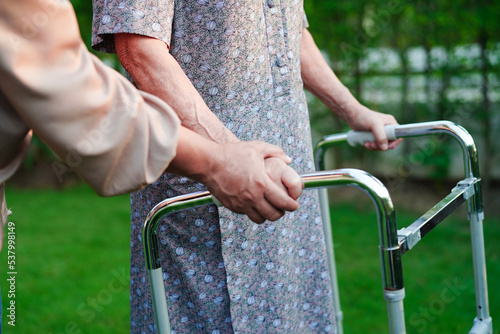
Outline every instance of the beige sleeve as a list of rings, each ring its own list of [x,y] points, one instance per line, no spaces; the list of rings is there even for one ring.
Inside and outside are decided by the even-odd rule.
[[[80,37],[75,14],[69,2],[58,0],[24,0],[20,1],[3,1],[0,17],[0,89],[23,120],[65,163],[83,177],[100,195],[107,196],[133,191],[155,181],[165,169],[175,154],[180,122],[172,109],[159,99],[146,93],[140,92],[118,73],[110,69],[87,51]]]

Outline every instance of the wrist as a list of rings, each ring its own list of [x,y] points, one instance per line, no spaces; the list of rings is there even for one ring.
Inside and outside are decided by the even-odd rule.
[[[204,184],[206,186],[212,183],[213,178],[221,168],[220,163],[222,160],[221,156],[223,153],[221,146],[221,144],[215,142],[209,141],[207,146],[208,150],[204,152],[203,156],[201,158],[197,167],[195,175],[194,174],[193,179]]]
[[[184,127],[180,127],[177,149],[175,157],[167,169],[169,172],[188,177],[198,182],[206,183],[211,170],[215,170],[218,158],[217,155],[220,150],[220,145]]]
[[[365,107],[358,101],[353,97],[349,102],[345,104],[343,112],[344,117],[342,117],[347,124],[352,127],[352,125],[356,123],[359,119],[363,113]]]

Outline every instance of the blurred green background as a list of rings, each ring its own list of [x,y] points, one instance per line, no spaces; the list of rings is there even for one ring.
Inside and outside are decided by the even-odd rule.
[[[481,172],[484,187],[486,251],[490,293],[490,311],[497,326],[500,320],[500,287],[496,283],[500,276],[499,250],[496,245],[500,235],[500,141],[494,137],[500,133],[500,1],[409,1],[387,0],[318,1],[304,0],[310,30],[323,53],[339,77],[360,101],[373,109],[393,114],[401,124],[444,119],[463,125],[473,136],[479,149]],[[7,200],[14,213],[12,220],[16,225],[17,258],[16,297],[16,327],[7,325],[7,276],[2,272],[3,333],[128,333],[129,197],[99,198],[72,173],[65,173],[62,179],[57,177],[51,165],[56,158],[36,137],[22,169],[8,185]],[[465,211],[461,209],[404,258],[407,296],[405,300],[408,333],[461,333],[469,330],[475,315],[469,235]],[[386,184],[395,202],[400,227],[408,225],[443,197],[463,175],[462,157],[458,144],[440,137],[408,139],[394,152],[377,153],[342,146],[328,154],[328,167],[357,167],[376,175]],[[357,190],[336,189],[331,191],[334,236],[346,333],[387,333],[387,320],[381,290],[374,210],[369,200]],[[312,96],[308,94],[314,142],[325,135],[348,130],[345,125]],[[88,0],[73,0],[84,41],[90,49],[92,3]],[[122,72],[115,56],[93,52],[110,66]],[[442,301],[443,290],[454,286],[456,299],[449,303]],[[0,259],[2,264],[8,263],[5,250]]]

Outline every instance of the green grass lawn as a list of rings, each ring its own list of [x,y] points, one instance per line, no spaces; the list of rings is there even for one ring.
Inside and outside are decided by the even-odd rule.
[[[1,280],[3,307],[3,333],[72,333],[127,333],[129,328],[129,220],[129,197],[100,198],[84,185],[64,191],[43,190],[29,191],[7,190],[7,203],[14,213],[11,217],[16,229],[16,327],[7,325],[8,289],[6,271],[6,250],[2,251],[1,258],[2,273]]]
[[[5,246],[0,258],[2,271],[1,280],[3,307],[3,333],[127,333],[129,328],[128,272],[129,268],[129,197],[100,198],[84,185],[62,191],[46,190],[7,190],[7,202],[14,212],[11,220],[15,223],[16,247],[16,327],[8,326],[6,315],[8,311],[7,254]],[[408,333],[466,333],[470,329],[475,313],[473,278],[468,224],[464,211],[459,211],[443,223],[403,257],[406,294],[405,310]],[[333,206],[335,248],[344,321],[345,333],[387,333],[387,318],[381,285],[375,212],[370,201],[360,201],[354,204],[337,204]],[[488,268],[490,309],[496,326],[500,326],[500,285],[496,283],[500,277],[499,249],[496,242],[500,239],[500,220],[486,217],[485,226],[487,264]],[[410,214],[397,211],[399,227],[408,225],[421,214]]]

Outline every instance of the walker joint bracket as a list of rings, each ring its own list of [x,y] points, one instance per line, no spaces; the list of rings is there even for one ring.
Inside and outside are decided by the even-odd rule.
[[[467,178],[458,182],[456,187],[452,190],[452,192],[455,190],[465,190],[463,194],[465,200],[467,200],[471,198],[476,192],[476,184],[481,180],[477,178]]]
[[[420,229],[412,229],[410,225],[408,228],[404,227],[399,230],[398,231],[398,238],[399,244],[403,244],[402,243],[406,244],[406,249],[409,250],[413,248],[421,239],[421,234]]]

